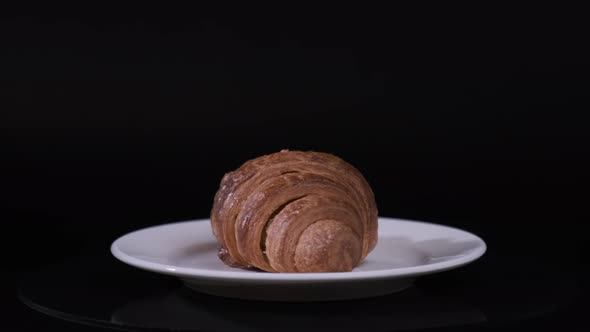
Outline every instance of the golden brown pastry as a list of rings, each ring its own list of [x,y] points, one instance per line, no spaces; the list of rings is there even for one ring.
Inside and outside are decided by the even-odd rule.
[[[362,174],[350,164],[332,154],[283,150],[276,153],[249,160],[236,170],[225,175],[215,196],[211,217],[213,232],[220,244],[219,257],[228,266],[255,268],[271,272],[334,272],[351,271],[377,244],[377,209],[372,190]]]

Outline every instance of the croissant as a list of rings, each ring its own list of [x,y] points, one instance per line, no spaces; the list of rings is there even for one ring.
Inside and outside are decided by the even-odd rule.
[[[270,272],[339,272],[350,271],[361,262],[376,245],[378,225],[377,221],[378,213],[374,195],[367,181],[355,167],[336,156],[326,153],[284,150],[247,161],[235,171],[225,174],[216,193],[211,214],[212,231],[220,244],[218,256],[227,265],[235,267],[252,268]]]

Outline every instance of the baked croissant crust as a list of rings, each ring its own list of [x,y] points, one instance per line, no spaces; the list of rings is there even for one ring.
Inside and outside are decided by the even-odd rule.
[[[351,271],[377,244],[378,212],[372,190],[362,174],[354,167],[342,159],[327,153],[282,150],[278,152],[247,161],[235,171],[225,174],[215,196],[211,216],[213,233],[220,244],[219,257],[225,264],[236,267],[255,268],[270,272],[336,272]]]

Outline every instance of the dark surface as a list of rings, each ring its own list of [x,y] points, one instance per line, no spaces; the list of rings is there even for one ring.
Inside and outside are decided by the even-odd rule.
[[[442,274],[419,278],[413,287],[399,293],[370,299],[334,302],[306,303],[283,303],[226,299],[195,293],[184,287],[175,279],[137,270],[115,261],[108,255],[87,252],[76,257],[29,272],[19,285],[19,299],[28,307],[53,317],[92,326],[135,329],[140,328],[189,331],[248,331],[252,329],[270,329],[278,327],[290,331],[306,330],[315,331],[330,330],[409,331],[433,328],[465,328],[469,329],[502,327],[563,311],[579,300],[580,286],[573,273],[553,264],[539,260],[524,260],[513,257],[496,257],[493,252],[480,261],[462,269]],[[502,275],[492,270],[500,267],[506,272]]]
[[[381,215],[429,221],[464,228],[481,236],[489,245],[488,255],[475,266],[429,279],[419,291],[428,296],[447,291],[455,302],[465,298],[452,295],[458,288],[472,298],[489,320],[500,310],[522,317],[512,305],[535,314],[481,327],[487,329],[584,329],[587,285],[587,246],[589,144],[589,53],[586,49],[587,26],[583,11],[573,8],[395,8],[343,7],[333,8],[160,8],[77,8],[37,7],[27,11],[14,8],[0,9],[0,210],[3,258],[4,324],[8,330],[56,329],[61,330],[96,329],[47,317],[22,305],[16,295],[17,283],[35,269],[50,275],[41,281],[51,280],[52,263],[64,259],[75,271],[84,265],[71,258],[78,253],[106,264],[100,274],[127,282],[136,273],[109,260],[108,247],[117,236],[140,227],[207,216],[221,176],[247,159],[286,148],[318,150],[335,153],[360,168],[374,188]],[[141,273],[142,284],[125,301],[151,296],[167,298],[163,280]],[[71,283],[84,295],[83,289],[93,296],[78,309],[96,301],[97,308],[112,310],[112,283],[104,283],[104,302],[93,285]],[[538,314],[537,306],[549,302],[556,304]],[[255,319],[261,319],[266,308],[256,306]],[[214,312],[218,300],[204,299],[198,305],[210,303]],[[143,293],[154,281],[154,292]],[[71,300],[64,291],[63,301]]]

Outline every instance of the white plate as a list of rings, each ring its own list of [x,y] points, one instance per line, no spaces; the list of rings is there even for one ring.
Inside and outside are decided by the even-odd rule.
[[[388,218],[379,218],[379,237],[377,246],[360,265],[351,272],[329,273],[271,273],[227,267],[217,257],[218,244],[212,233],[209,219],[174,223],[142,229],[120,237],[111,245],[111,251],[116,258],[130,265],[146,270],[178,277],[190,288],[207,294],[237,298],[282,301],[309,301],[351,299],[389,294],[407,288],[417,276],[448,270],[470,263],[484,254],[486,246],[482,239],[468,232],[454,228],[428,223]]]

